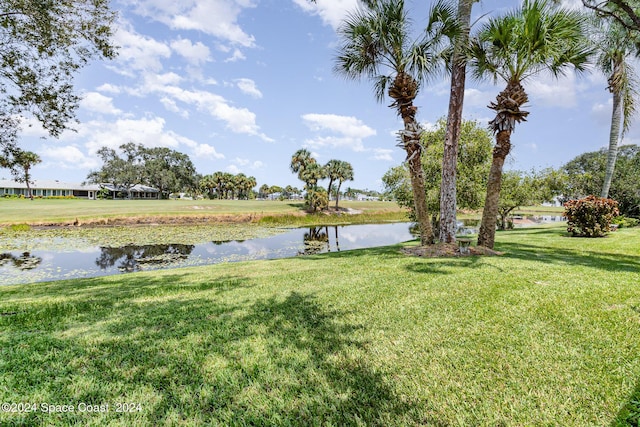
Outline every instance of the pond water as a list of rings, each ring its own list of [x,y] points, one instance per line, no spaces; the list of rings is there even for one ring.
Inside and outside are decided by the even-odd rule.
[[[12,252],[0,253],[0,285],[27,283],[76,278],[85,278],[147,270],[172,268],[251,260],[281,258],[294,256],[389,245],[413,239],[410,229],[412,223],[390,223],[385,224],[350,225],[346,226],[327,226],[289,230],[275,236],[241,241],[217,241],[201,244],[130,245],[121,247],[87,247],[82,250],[60,251],[34,250],[30,252]]]

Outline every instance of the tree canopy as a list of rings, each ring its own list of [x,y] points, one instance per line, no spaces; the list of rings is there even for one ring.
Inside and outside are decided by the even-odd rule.
[[[462,209],[479,209],[482,205],[487,176],[491,160],[491,133],[476,121],[462,120],[459,142],[456,185],[458,196],[458,206]],[[427,147],[422,159],[422,165],[425,177],[427,200],[430,211],[436,213],[440,202],[440,195],[441,171],[446,129],[446,121],[443,117],[436,124],[435,129],[424,132],[423,138]],[[384,189],[401,205],[411,209],[413,203],[408,171],[406,166],[397,166],[389,170],[383,177]]]
[[[164,147],[148,148],[142,145],[130,142],[119,147],[122,154],[113,149],[106,147],[102,148],[97,152],[104,164],[99,170],[90,172],[87,178],[87,182],[100,183],[110,183],[118,187],[122,187],[127,191],[137,184],[144,184],[158,189],[164,199],[171,193],[194,189],[196,177],[195,167],[187,155]]]
[[[619,147],[615,171],[608,196],[618,202],[620,212],[625,215],[640,218],[640,182],[637,177],[640,170],[640,145],[624,145]],[[583,153],[564,165],[561,169],[568,175],[564,193],[565,198],[572,199],[577,199],[592,195],[598,195],[605,177],[607,158],[607,149],[603,148],[598,151]]]
[[[74,75],[94,57],[111,58],[115,57],[115,46],[111,43],[112,25],[116,16],[109,8],[109,0],[4,0],[0,4],[0,149],[7,151],[15,150],[15,142],[23,115],[33,115],[54,138],[68,127],[68,123],[73,120],[80,98],[74,91]]]

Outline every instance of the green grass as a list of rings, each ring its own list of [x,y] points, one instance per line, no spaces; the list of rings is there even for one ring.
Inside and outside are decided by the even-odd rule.
[[[151,220],[164,217],[200,218],[213,217],[225,217],[229,220],[244,222],[265,217],[287,216],[293,218],[304,214],[302,202],[292,201],[244,200],[96,200],[74,199],[10,199],[0,198],[0,223],[5,225],[23,223],[36,225],[41,224],[72,223],[77,220],[81,223],[89,221],[137,218]],[[397,219],[406,218],[404,211],[392,202],[369,202],[341,201],[339,206],[361,210],[370,215],[392,216]]]
[[[436,259],[421,259],[402,255],[396,246],[279,260],[243,263],[0,288],[0,401],[58,404],[109,404],[110,412],[65,414],[31,413],[0,413],[0,425],[156,425],[320,425],[544,426],[638,426],[632,414],[640,409],[640,386],[640,229],[622,229],[603,239],[570,238],[557,226],[498,233],[496,249],[506,252],[503,256]],[[141,411],[128,414],[114,412],[116,402],[139,402]]]

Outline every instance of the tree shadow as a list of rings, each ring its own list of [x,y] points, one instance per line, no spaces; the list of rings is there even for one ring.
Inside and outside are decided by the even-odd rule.
[[[425,258],[421,261],[406,265],[406,269],[412,272],[426,274],[454,274],[459,273],[460,269],[476,268],[489,266],[502,271],[502,269],[496,266],[483,263],[481,263],[481,256],[473,255],[472,256],[432,258]]]
[[[634,390],[631,394],[626,404],[622,406],[616,417],[611,424],[611,427],[640,427],[640,382],[638,382]]]
[[[300,256],[296,259],[312,261],[335,257],[342,259],[354,259],[362,257],[382,257],[382,259],[403,258],[407,255],[402,254],[400,250],[403,247],[404,243],[392,245],[353,249],[342,249],[338,252],[327,252],[316,254]]]
[[[501,242],[499,245],[500,250],[506,252],[502,257],[519,259],[528,261],[533,260],[540,261],[551,264],[566,264],[579,265],[614,272],[636,272],[640,271],[640,258],[633,256],[616,253],[607,253],[596,251],[577,251],[569,249],[562,249],[557,247],[547,248],[539,246],[522,243]]]
[[[135,421],[149,425],[184,424],[261,425],[446,425],[441,421],[424,418],[424,409],[395,389],[392,376],[380,365],[371,367],[367,351],[369,345],[362,337],[365,326],[346,322],[348,314],[321,303],[313,296],[295,292],[251,301],[199,292],[203,287],[193,288],[194,293],[178,292],[140,298],[128,286],[124,288],[84,289],[90,302],[72,298],[57,312],[38,311],[26,319],[15,316],[0,318],[9,329],[2,339],[0,370],[6,390],[29,391],[22,399],[37,396],[44,401],[56,403],[142,401],[142,410]],[[110,413],[61,415],[60,422],[108,424],[123,414]],[[254,286],[241,277],[213,279],[209,290],[229,291],[241,286]],[[50,415],[36,412],[23,414],[17,419],[27,425],[50,422]],[[164,282],[144,277],[136,283],[149,291]],[[74,317],[73,326],[67,326],[68,317]]]

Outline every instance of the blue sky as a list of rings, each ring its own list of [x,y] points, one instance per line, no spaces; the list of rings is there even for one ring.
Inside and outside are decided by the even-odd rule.
[[[27,119],[20,146],[38,153],[44,161],[33,169],[34,178],[82,182],[90,170],[101,167],[95,152],[104,145],[114,148],[129,141],[150,146],[165,146],[189,155],[200,173],[209,174],[219,170],[256,176],[258,184],[303,186],[289,170],[290,157],[299,148],[308,148],[322,164],[333,158],[351,162],[356,179],[347,186],[380,190],[382,174],[405,159],[402,150],[396,146],[395,132],[403,126],[393,110],[376,102],[369,81],[348,81],[333,72],[337,43],[335,30],[348,10],[354,10],[358,0],[318,0],[315,6],[306,0],[112,0],[112,5],[120,13],[114,42],[121,47],[117,60],[93,63],[78,75],[77,90],[84,95],[74,132],[66,132],[58,139],[44,138],[41,128]],[[551,166],[557,167],[583,152],[595,150],[607,145],[611,102],[605,78],[597,73],[580,76],[571,73],[557,81],[544,75],[524,85],[530,96],[528,121],[518,126],[512,138],[514,147],[506,168],[526,170]],[[449,78],[443,78],[425,86],[416,101],[419,119],[427,127],[447,113]],[[484,126],[493,115],[486,107],[502,88],[490,82],[468,82],[465,100],[465,118],[479,120]],[[519,2],[484,0],[473,8],[475,17],[499,14]],[[424,25],[430,0],[407,0],[416,28]],[[625,142],[636,143],[639,135],[638,126],[632,128]],[[0,177],[10,178],[4,169]]]

